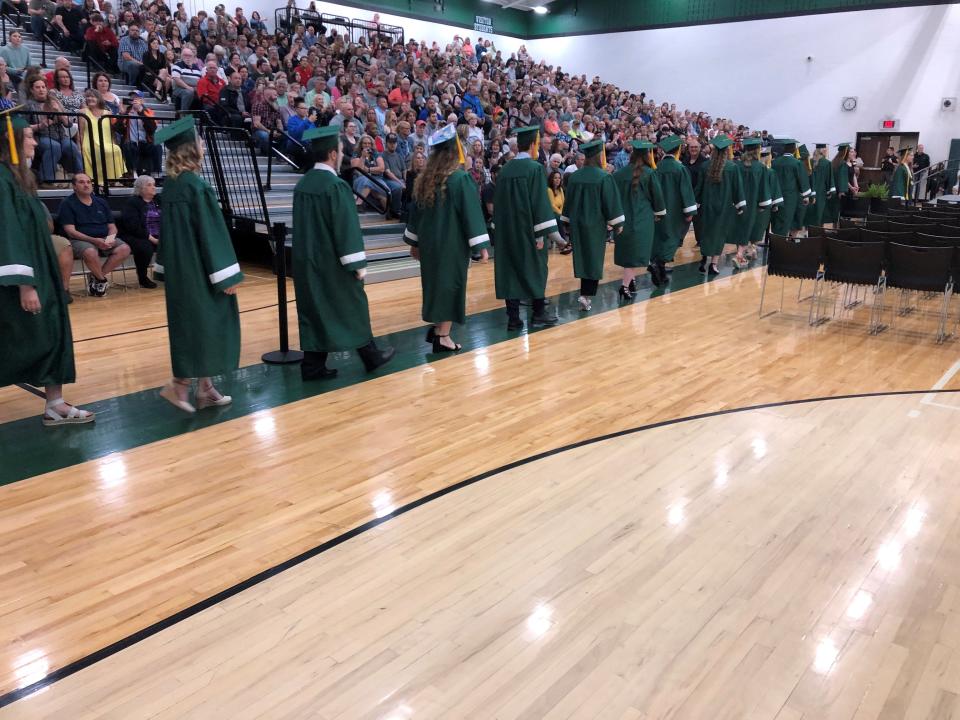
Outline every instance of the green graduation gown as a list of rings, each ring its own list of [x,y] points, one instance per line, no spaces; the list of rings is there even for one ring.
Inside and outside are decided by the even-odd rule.
[[[700,174],[696,195],[699,201],[701,218],[700,249],[704,257],[722,254],[725,244],[736,244],[738,227],[738,212],[742,212],[746,204],[740,169],[733,161],[727,160],[724,164],[719,183],[709,180],[709,169]]]
[[[535,243],[557,230],[557,220],[547,193],[546,174],[543,166],[528,157],[519,157],[508,162],[498,175],[495,187],[493,225],[496,235],[495,283],[496,297],[502,299],[537,299],[544,298],[547,278],[547,242],[538,250]]]
[[[442,198],[437,198],[433,207],[421,207],[413,203],[404,234],[404,241],[419,249],[420,256],[422,295],[422,320],[434,324],[451,321],[462,324],[466,321],[465,303],[466,297],[467,274],[471,253],[489,246],[490,240],[475,183],[465,171],[457,169],[448,178],[445,192]]]
[[[803,207],[802,199],[810,196],[811,192],[806,170],[802,163],[791,153],[785,153],[775,158],[772,162],[772,169],[776,174],[784,200],[779,210],[773,217],[773,230],[775,234],[786,236],[792,230],[798,230],[803,228],[802,217],[797,209]]]
[[[834,186],[832,165],[828,159],[820,157],[814,168],[811,177],[811,185],[812,195],[816,198],[816,202],[806,207],[804,222],[808,226],[822,226],[825,222],[829,222],[829,202],[837,190]]]
[[[565,195],[564,212],[561,219],[569,224],[571,241],[573,248],[574,276],[581,279],[600,280],[603,276],[608,230],[608,226],[615,227],[626,220],[614,178],[600,167],[586,166],[571,175]]]
[[[684,217],[698,214],[697,203],[689,172],[682,164],[671,155],[667,155],[660,162],[655,173],[660,183],[667,215],[655,227],[655,235],[652,258],[664,262],[672,262],[677,250],[683,242],[690,224]]]
[[[743,208],[743,213],[737,217],[736,222],[737,226],[735,240],[736,245],[744,245],[762,240],[766,228],[769,224],[773,200],[770,184],[770,174],[767,168],[759,161],[753,161],[749,167],[742,163],[739,164],[743,186],[743,196],[746,202]]]
[[[658,177],[653,170],[645,166],[641,168],[641,172],[637,186],[633,186],[634,165],[629,164],[615,173],[613,177],[620,196],[626,219],[622,233],[615,237],[614,261],[618,266],[628,268],[640,268],[649,265],[655,230],[655,217],[662,217],[666,215],[663,194]]]
[[[837,168],[833,172],[835,188],[835,193],[829,198],[823,222],[829,222],[836,226],[839,224],[839,219],[842,206],[842,197],[846,195],[849,191],[849,168],[846,162],[841,162]]]
[[[896,199],[909,200],[913,199],[911,193],[912,175],[906,166],[900,162],[895,171],[891,182],[890,195],[890,199]]]
[[[775,172],[770,168],[764,167],[764,171],[768,185],[770,195],[772,200],[769,211],[764,213],[757,213],[753,227],[751,232],[750,241],[756,243],[764,241],[771,224],[772,219],[779,213],[783,200],[778,178]]]
[[[319,163],[316,168],[308,171],[298,182],[295,189],[293,206],[294,232],[292,253],[294,281],[301,349],[313,352],[333,352],[359,349],[368,344],[373,337],[363,280],[356,277],[356,271],[367,265],[363,238],[351,188],[333,170]]]
[[[163,235],[158,250],[158,260],[164,276],[171,357],[174,377],[187,378],[221,375],[238,368],[240,351],[240,327],[237,298],[222,291],[242,282],[243,277],[213,188],[194,173],[188,172],[166,180],[163,193]]]
[[[0,300],[0,339],[4,348],[0,354],[0,387],[18,382],[41,386],[74,383],[75,368],[70,321],[63,293],[58,262],[53,249],[46,216],[39,201],[24,192],[7,166],[0,163]],[[36,288],[42,311],[36,316],[23,310],[20,303],[19,285],[30,285]]]

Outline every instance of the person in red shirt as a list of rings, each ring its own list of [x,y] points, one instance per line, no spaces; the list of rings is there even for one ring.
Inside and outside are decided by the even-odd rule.
[[[220,77],[218,63],[214,60],[208,60],[205,66],[205,73],[200,79],[197,84],[196,93],[203,109],[210,110],[218,106],[220,92],[226,85],[225,81]]]
[[[65,70],[70,71],[70,62],[68,58],[61,56],[55,59],[54,64],[54,69],[46,73],[44,77],[48,88],[52,90],[54,87],[54,76],[57,71],[62,69]]]
[[[305,56],[300,59],[299,65],[294,70],[299,80],[302,87],[306,87],[313,74],[313,69],[309,62],[308,58]]]
[[[119,41],[112,29],[104,23],[103,17],[99,14],[94,14],[90,16],[91,25],[84,32],[85,52],[88,57],[112,69],[117,69],[117,56]]]
[[[388,96],[388,103],[391,108],[398,108],[403,103],[410,103],[412,99],[410,91],[410,80],[404,77],[401,81],[400,86],[391,90]]]

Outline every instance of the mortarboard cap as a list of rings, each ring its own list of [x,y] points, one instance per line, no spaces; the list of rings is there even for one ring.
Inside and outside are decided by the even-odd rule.
[[[638,140],[632,140],[630,144],[634,150],[651,150],[655,148],[655,144],[648,141]]]
[[[529,147],[536,139],[540,132],[540,128],[537,126],[526,126],[514,130],[514,134],[517,139],[518,147],[522,149]]]
[[[762,143],[760,139],[755,137],[751,137],[749,138],[744,138],[742,141],[742,146],[745,148],[760,146]]]
[[[593,157],[600,154],[603,151],[605,144],[603,140],[596,140],[579,145],[579,151],[587,158]]]
[[[806,145],[802,144],[799,148],[800,157],[805,158],[809,157],[810,153]]]
[[[839,150],[848,149],[852,146],[850,142],[842,142],[837,144],[838,151]]]
[[[901,157],[905,157],[909,152],[912,152],[914,148],[910,146],[906,146],[908,147],[901,148],[898,152]]]
[[[781,147],[786,148],[791,147],[795,147],[799,144],[795,139],[785,138],[781,138],[776,141]]]
[[[188,143],[195,142],[197,138],[194,119],[192,115],[189,115],[161,128],[155,134],[154,145],[165,145],[169,150]]]
[[[659,143],[659,146],[664,152],[671,153],[681,146],[682,142],[681,138],[676,135],[665,136]]]
[[[325,127],[311,128],[305,131],[302,136],[303,141],[310,143],[311,149],[320,152],[328,151],[337,148],[339,143],[339,126],[323,126]]]
[[[815,149],[823,149],[828,147],[828,144],[824,143],[816,143],[815,147],[817,148]]]
[[[457,128],[453,125],[446,125],[438,130],[429,137],[428,144],[431,147],[436,147],[457,139]]]
[[[712,145],[719,150],[724,150],[729,147],[733,144],[733,140],[724,134],[719,134],[710,141],[711,145]]]

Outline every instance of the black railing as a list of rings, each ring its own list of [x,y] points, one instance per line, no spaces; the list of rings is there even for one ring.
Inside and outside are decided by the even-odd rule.
[[[275,28],[278,33],[283,32],[292,36],[297,25],[314,26],[318,34],[322,34],[322,27],[327,30],[335,29],[350,42],[357,42],[363,37],[377,37],[380,42],[392,44],[405,42],[404,29],[401,27],[322,13],[312,10],[288,6],[275,10]]]
[[[382,179],[370,174],[361,168],[351,168],[352,173],[360,174],[369,180],[381,190],[385,197],[385,203],[382,209],[370,199],[369,195],[365,197],[354,188],[352,181],[349,183],[355,196],[361,200],[363,204],[374,212],[385,216],[390,212],[391,204],[391,189]]]
[[[206,126],[203,131],[207,150],[204,157],[204,171],[211,174],[227,221],[234,229],[242,226],[260,234],[268,234],[270,226],[269,214],[260,173],[255,146],[249,132],[242,128]]]
[[[48,111],[28,109],[24,111],[28,122],[32,126],[37,146],[31,166],[35,170],[42,185],[64,182],[70,175],[87,170],[83,151],[84,144],[92,141],[89,135],[85,138],[83,133],[89,133],[91,129],[81,124],[81,117],[77,113],[64,111]]]

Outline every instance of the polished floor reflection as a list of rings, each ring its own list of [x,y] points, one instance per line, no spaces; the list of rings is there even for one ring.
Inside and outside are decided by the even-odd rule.
[[[955,717],[960,711],[960,519],[956,469],[960,463],[960,393],[867,397],[785,405],[674,423],[570,449],[497,474],[413,509],[0,712],[0,718],[293,718],[348,719],[673,718],[682,719]],[[370,513],[387,515],[400,501],[382,490],[368,497]],[[25,674],[40,656],[24,657]]]

